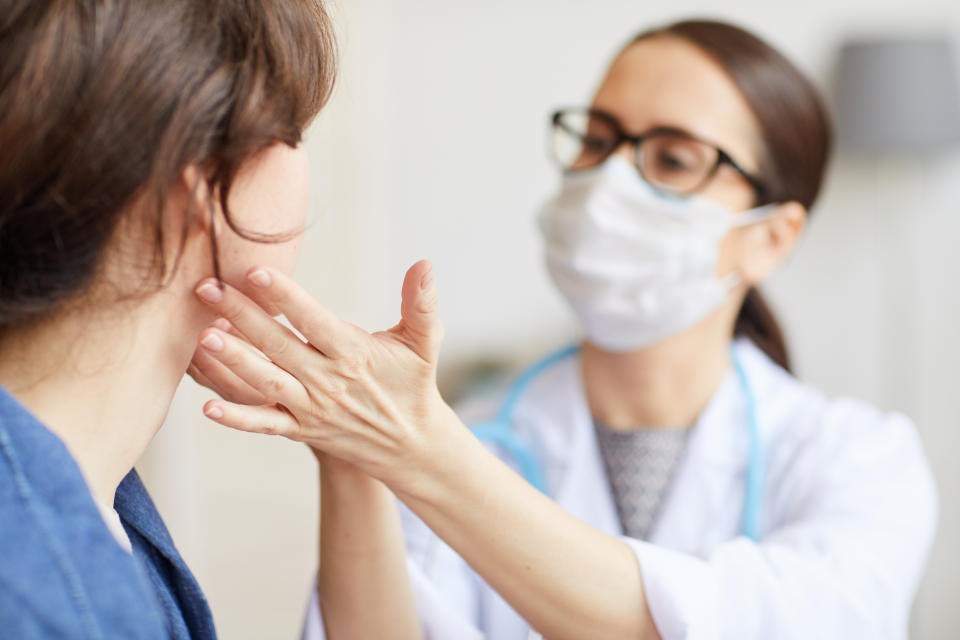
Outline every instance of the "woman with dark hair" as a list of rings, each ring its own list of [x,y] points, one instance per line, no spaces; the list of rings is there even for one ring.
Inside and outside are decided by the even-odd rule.
[[[197,281],[212,272],[238,287],[248,266],[265,263],[282,272],[292,270],[306,213],[309,172],[300,134],[328,100],[334,78],[335,54],[331,26],[320,0],[0,0],[0,307],[0,637],[13,639],[58,638],[213,638],[215,633],[208,605],[133,468],[164,419],[176,389],[190,363],[198,334],[216,318],[192,293]]]
[[[820,189],[830,145],[829,124],[817,92],[802,74],[776,50],[740,28],[717,22],[687,21],[645,33],[626,45],[610,66],[589,108],[559,110],[552,118],[553,152],[564,173],[561,187],[539,214],[550,276],[581,322],[585,340],[538,363],[501,397],[454,412],[441,399],[434,380],[441,333],[430,266],[418,264],[405,279],[400,324],[373,336],[336,319],[275,268],[255,268],[247,278],[260,303],[281,309],[308,340],[304,344],[231,286],[197,290],[215,312],[232,322],[233,332],[207,329],[197,355],[233,372],[198,366],[226,398],[206,404],[206,415],[235,429],[286,435],[323,451],[322,473],[340,473],[340,483],[322,495],[322,527],[352,521],[354,535],[372,526],[398,528],[389,492],[400,498],[409,572],[424,637],[518,639],[538,632],[549,638],[905,639],[911,603],[932,541],[936,517],[935,487],[914,426],[902,415],[885,414],[854,400],[832,400],[792,377],[781,332],[756,289],[792,251]],[[341,547],[354,570],[323,549],[318,591],[325,629],[331,637],[369,637],[355,632],[370,610],[364,595],[393,566],[395,549],[357,541]],[[267,402],[229,401],[255,391]],[[271,359],[258,357],[243,341],[249,340]],[[491,442],[491,453],[463,423]]]

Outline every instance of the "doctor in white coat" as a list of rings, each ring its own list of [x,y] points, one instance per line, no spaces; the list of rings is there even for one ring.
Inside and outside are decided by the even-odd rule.
[[[418,263],[406,274],[400,324],[372,335],[337,319],[284,275],[264,267],[248,276],[261,306],[281,310],[309,341],[305,344],[229,285],[209,304],[235,328],[210,327],[200,347],[222,365],[204,378],[225,397],[206,404],[206,415],[231,428],[289,436],[313,446],[322,464],[321,568],[305,637],[521,640],[538,633],[549,638],[773,639],[905,639],[909,612],[936,527],[936,491],[916,431],[906,416],[884,413],[854,399],[830,399],[790,375],[783,338],[755,289],[791,252],[818,192],[829,150],[829,127],[817,93],[793,65],[759,39],[729,24],[682,22],[638,36],[613,61],[589,109],[563,109],[552,118],[553,151],[565,174],[560,188],[540,212],[548,272],[582,323],[585,341],[536,365],[502,397],[477,401],[457,415],[439,398],[434,377],[442,331],[437,316],[437,292],[429,262]],[[230,402],[250,393],[245,384],[267,399],[265,403]]]

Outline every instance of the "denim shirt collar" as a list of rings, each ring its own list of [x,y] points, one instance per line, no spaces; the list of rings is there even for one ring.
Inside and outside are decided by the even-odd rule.
[[[115,507],[128,530],[136,530],[138,542],[133,556],[119,546],[105,524],[79,468],[64,444],[0,385],[0,523],[0,547],[4,559],[0,566],[0,585],[5,595],[0,599],[0,627],[12,637],[153,638],[181,637],[182,631],[172,624],[155,576],[160,574],[179,602],[183,621],[194,638],[214,638],[212,619],[199,587],[175,548],[167,530],[135,471],[131,471],[118,488]],[[169,562],[169,567],[157,567],[160,557]]]

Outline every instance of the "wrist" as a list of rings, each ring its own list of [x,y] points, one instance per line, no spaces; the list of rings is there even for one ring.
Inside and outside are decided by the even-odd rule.
[[[424,423],[430,427],[423,430],[419,445],[409,458],[404,471],[384,482],[400,498],[435,503],[450,490],[456,493],[459,480],[475,465],[470,461],[475,459],[476,449],[486,451],[449,405],[441,400],[430,413],[432,417]]]
[[[382,483],[370,476],[355,465],[325,453],[315,451],[319,464],[319,475],[323,492],[328,496],[343,492],[355,495],[357,491],[375,491],[383,488]]]

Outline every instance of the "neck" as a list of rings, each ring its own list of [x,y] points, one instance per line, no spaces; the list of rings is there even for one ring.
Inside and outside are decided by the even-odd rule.
[[[613,429],[628,430],[640,427],[684,427],[693,425],[725,378],[730,366],[730,337],[732,333],[732,321],[722,312],[694,329],[642,349],[629,352],[607,352],[588,342],[583,345],[581,363],[588,404],[594,418]]]
[[[194,304],[187,291],[163,290],[122,309],[102,310],[98,313],[72,312],[27,328],[9,330],[0,337],[0,383],[43,423],[63,441],[78,464],[96,500],[112,507],[117,486],[138,460],[162,424],[194,350],[194,338],[207,320],[189,305]]]

